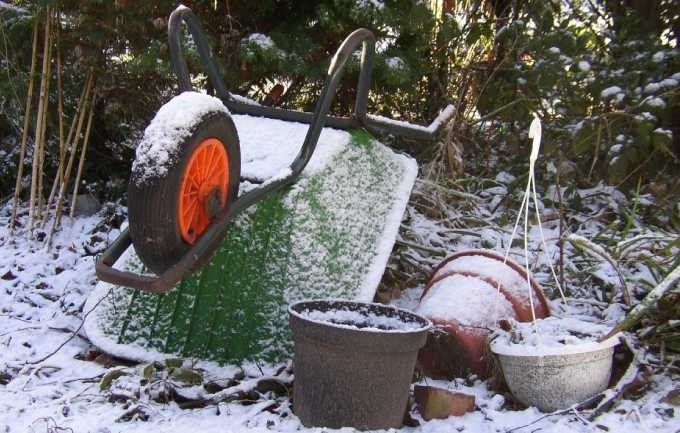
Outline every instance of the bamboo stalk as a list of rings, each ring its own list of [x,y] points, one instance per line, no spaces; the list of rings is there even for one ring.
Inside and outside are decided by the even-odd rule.
[[[90,93],[94,81],[93,72],[91,68],[86,81],[82,109],[79,114],[76,130],[74,134],[73,142],[68,162],[64,174],[56,204],[55,212],[55,216],[47,238],[47,246],[49,246],[53,235],[57,227],[59,226],[62,213],[64,197],[77,152],[78,141],[83,122]]]
[[[39,98],[37,120],[34,144],[34,149],[32,162],[31,187],[29,202],[29,216],[28,231],[30,237],[35,217],[36,204],[38,169],[38,165],[40,162],[39,152],[41,131],[42,131],[42,124],[44,119],[43,114],[45,107],[46,92],[47,72],[49,61],[49,52],[50,22],[49,15],[50,7],[47,6],[46,12],[44,44],[43,51],[42,73]]]
[[[88,86],[89,76],[88,75],[82,89],[78,102],[77,108],[71,123],[67,137],[65,142],[64,155],[64,161],[66,158],[67,153],[73,138],[78,120],[80,117],[83,107],[85,103],[85,94]],[[48,208],[50,206],[53,199],[57,197],[56,192],[59,191],[60,184],[63,182],[64,170],[62,170],[62,174],[61,178],[55,177],[53,184],[53,190],[55,191],[55,197],[52,198],[48,204]]]
[[[25,149],[28,136],[28,131],[30,124],[30,114],[32,102],[34,82],[34,78],[37,60],[38,22],[36,19],[33,29],[32,52],[30,74],[25,109],[22,135],[20,147],[17,176],[14,194],[14,198],[10,223],[10,236],[12,238],[16,220],[17,205],[21,192],[25,153]]]
[[[90,110],[86,129],[76,177],[74,183],[71,205],[69,216],[73,218],[77,199],[78,191],[87,151],[95,108],[97,93],[96,88],[93,93],[90,105]]]
[[[37,200],[36,219],[38,220],[42,219],[44,203],[43,189],[46,142],[47,118],[49,110],[49,97],[51,85],[52,63],[52,31],[53,33],[52,24],[50,24],[50,32],[48,40],[47,38],[48,46],[48,65],[47,72],[44,109],[43,112],[42,129],[40,133],[40,137],[38,173]],[[55,18],[49,13],[47,19],[51,21]]]
[[[62,78],[61,72],[62,70],[60,50],[61,52],[60,35],[61,31],[60,18],[60,12],[56,11],[56,40],[57,52],[56,57],[57,69],[56,73],[57,77],[57,102],[59,133],[59,162],[56,175],[46,204],[46,209],[42,221],[41,226],[45,225],[49,214],[49,210],[53,202],[57,189],[58,185],[62,182],[67,143],[64,139],[64,126],[63,103]]]

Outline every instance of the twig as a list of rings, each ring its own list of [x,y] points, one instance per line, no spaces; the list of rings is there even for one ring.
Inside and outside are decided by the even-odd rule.
[[[404,240],[396,240],[396,243],[401,245],[406,246],[417,249],[437,255],[443,256],[446,255],[446,251],[442,250],[435,249],[422,245],[414,243]]]
[[[565,293],[567,290],[564,277],[564,214],[565,216],[564,203],[561,188],[561,173],[562,153],[559,151],[558,164],[556,171],[556,188],[559,206],[558,215],[559,213],[559,260],[558,264],[560,284]]]
[[[620,282],[622,294],[626,305],[631,306],[631,298],[621,270],[616,262],[602,247],[583,237],[575,234],[571,234],[566,238],[574,245],[580,247],[587,251],[592,255],[601,258],[610,264],[617,274]]]
[[[505,433],[510,433],[533,425],[549,417],[553,416],[562,415],[566,413],[568,413],[572,411],[572,410],[571,406],[570,408],[559,411],[554,412],[552,413],[546,414],[538,418],[527,424],[515,427],[506,431]]]
[[[640,356],[639,351],[635,349],[625,336],[622,339],[628,348],[633,354],[633,359],[623,375],[612,389],[609,389],[600,394],[604,397],[598,404],[589,416],[589,421],[592,421],[605,411],[609,409],[634,383],[638,374],[640,367]]]
[[[16,219],[17,206],[21,191],[25,154],[25,149],[28,136],[28,131],[30,124],[30,115],[32,102],[34,83],[34,78],[37,60],[38,23],[36,19],[33,29],[32,54],[28,88],[25,108],[23,128],[19,155],[17,176],[14,194],[14,200],[13,204],[9,231],[10,237],[13,235]]]
[[[93,312],[100,304],[103,301],[112,293],[113,289],[112,287],[102,298],[98,300],[96,304],[88,311],[84,315],[82,320],[77,329],[63,342],[53,351],[48,354],[42,358],[28,363],[26,364],[33,365],[40,364],[48,359],[57,353],[68,343],[78,335],[78,333],[82,328],[89,314]]]

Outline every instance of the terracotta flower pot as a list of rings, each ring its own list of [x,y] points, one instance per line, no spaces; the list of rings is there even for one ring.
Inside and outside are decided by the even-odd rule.
[[[419,366],[428,376],[449,378],[460,376],[470,369],[482,377],[488,377],[492,370],[487,346],[488,328],[496,327],[498,320],[513,319],[522,322],[533,320],[531,305],[533,303],[536,318],[544,318],[550,315],[548,303],[538,283],[531,277],[527,282],[527,274],[523,267],[510,259],[504,261],[504,256],[491,250],[473,249],[455,253],[445,259],[435,268],[421,296],[421,303],[415,311],[429,318],[440,332],[431,332],[426,345],[419,354]]]

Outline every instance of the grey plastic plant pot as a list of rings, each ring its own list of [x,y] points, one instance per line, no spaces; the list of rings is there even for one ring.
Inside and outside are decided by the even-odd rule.
[[[565,409],[596,396],[608,387],[612,371],[614,347],[618,342],[618,338],[612,338],[601,343],[591,343],[570,347],[562,353],[549,351],[541,352],[537,351],[534,355],[524,355],[514,354],[501,347],[491,346],[491,350],[499,359],[504,378],[513,396],[523,404],[536,407],[543,412],[552,412]]]
[[[396,428],[401,427],[408,400],[410,387],[418,351],[424,344],[431,324],[429,320],[407,311],[384,305],[333,300],[299,302],[289,306],[289,318],[295,345],[294,369],[295,373],[294,396],[294,411],[305,426],[337,428],[352,427],[362,430]]]

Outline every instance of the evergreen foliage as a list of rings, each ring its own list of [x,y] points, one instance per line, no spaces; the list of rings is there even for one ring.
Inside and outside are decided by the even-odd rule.
[[[526,153],[526,138],[517,132],[527,129],[532,110],[542,115],[547,143],[554,159],[571,161],[592,181],[603,179],[633,187],[639,178],[671,185],[670,174],[677,169],[680,155],[679,37],[680,21],[671,1],[597,0],[544,1],[474,0],[325,0],[310,2],[287,0],[238,1],[198,0],[185,2],[197,14],[206,32],[228,88],[262,102],[274,86],[281,83],[285,90],[279,104],[289,108],[312,110],[320,91],[330,57],[344,37],[357,27],[371,28],[378,40],[369,110],[427,124],[444,104],[452,102],[458,107],[450,129],[469,159],[486,158],[490,148],[512,156]],[[46,4],[57,5],[62,12],[60,42],[64,68],[66,122],[71,119],[87,70],[94,67],[100,96],[96,114],[92,150],[99,158],[87,168],[88,179],[126,178],[137,140],[154,112],[177,90],[167,46],[167,18],[177,3],[169,0],[136,1],[128,0],[6,0],[0,8],[1,53],[0,92],[0,149],[5,157],[15,161],[30,62],[32,21],[43,19]],[[354,58],[339,88],[333,111],[342,115],[352,110],[359,62]],[[191,43],[186,43],[192,76],[198,87],[209,88]],[[418,156],[427,160],[437,160],[447,146],[418,146]],[[0,193],[6,195],[16,168],[9,163],[0,171]],[[56,110],[49,110],[47,146],[56,146]],[[56,86],[51,86],[50,105],[56,106]]]

